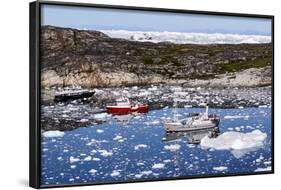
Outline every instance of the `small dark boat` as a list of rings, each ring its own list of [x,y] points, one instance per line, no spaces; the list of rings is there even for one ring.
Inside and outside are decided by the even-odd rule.
[[[66,102],[75,100],[79,99],[92,97],[95,93],[95,91],[85,90],[72,90],[70,91],[64,91],[59,93],[55,95],[54,100],[56,102]]]

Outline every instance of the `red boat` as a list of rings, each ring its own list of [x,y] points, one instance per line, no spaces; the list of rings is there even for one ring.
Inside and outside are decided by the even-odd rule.
[[[130,102],[129,99],[125,98],[121,98],[123,99],[118,99],[115,104],[108,104],[106,107],[108,113],[121,115],[122,114],[128,114],[132,112],[136,112],[143,113],[148,112],[148,105],[144,103],[134,102]]]

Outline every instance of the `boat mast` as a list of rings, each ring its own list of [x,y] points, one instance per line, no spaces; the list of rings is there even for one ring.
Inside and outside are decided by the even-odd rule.
[[[173,119],[174,121],[178,121],[178,113],[176,109],[177,109],[177,102],[178,101],[174,100],[174,104],[173,115]]]
[[[205,117],[208,118],[208,114],[209,104],[206,104],[206,106]]]

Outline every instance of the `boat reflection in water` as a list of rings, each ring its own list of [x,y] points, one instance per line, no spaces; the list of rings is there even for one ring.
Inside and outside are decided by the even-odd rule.
[[[202,141],[200,140],[206,136],[207,136],[210,138],[215,138],[220,134],[219,129],[218,127],[211,129],[198,130],[196,131],[180,132],[166,132],[165,135],[162,140],[163,141],[165,142],[172,141],[183,138],[187,138],[186,139],[189,144],[198,144]]]

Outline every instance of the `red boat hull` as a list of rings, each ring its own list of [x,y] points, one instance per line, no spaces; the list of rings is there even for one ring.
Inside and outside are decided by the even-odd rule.
[[[128,114],[134,112],[144,113],[148,112],[148,107],[147,105],[143,105],[135,108],[133,107],[122,107],[112,106],[108,106],[106,107],[107,111],[107,113],[116,114]]]

